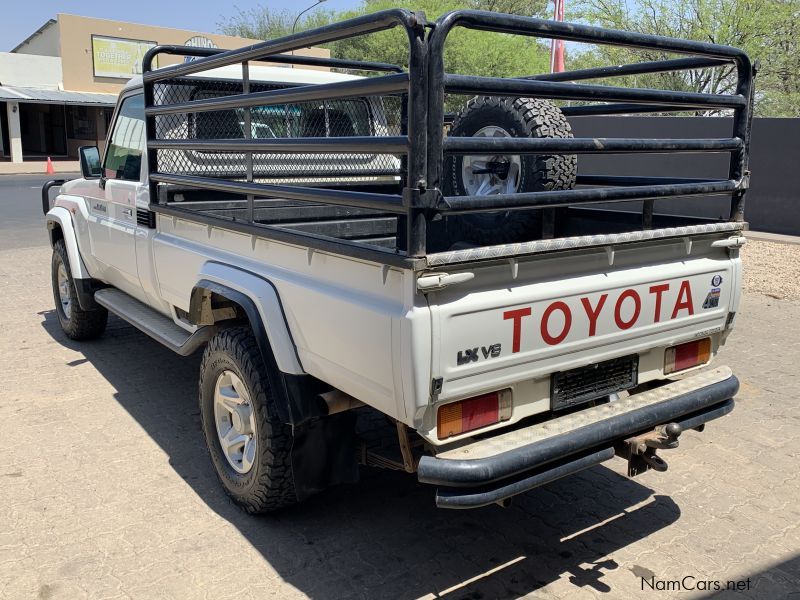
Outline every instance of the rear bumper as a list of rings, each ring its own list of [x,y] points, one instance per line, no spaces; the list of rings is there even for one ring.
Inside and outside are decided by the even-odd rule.
[[[726,366],[615,402],[591,408],[547,422],[475,442],[464,447],[446,451],[437,456],[422,456],[418,468],[418,481],[448,488],[437,490],[437,506],[453,508],[471,508],[491,504],[612,458],[615,445],[628,438],[650,430],[659,425],[675,422],[684,430],[694,428],[731,412],[734,406],[733,396],[738,392],[739,382]]]

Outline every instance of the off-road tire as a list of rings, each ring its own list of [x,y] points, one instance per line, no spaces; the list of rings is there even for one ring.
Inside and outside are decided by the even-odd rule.
[[[210,340],[204,352],[200,369],[199,386],[199,399],[202,428],[213,467],[228,496],[249,513],[271,512],[297,502],[291,463],[293,436],[291,427],[277,420],[275,391],[271,385],[268,370],[251,330],[245,326],[222,330]],[[214,417],[214,391],[217,380],[224,370],[233,371],[246,386],[255,415],[256,457],[250,470],[243,474],[234,470],[222,452]]]
[[[82,310],[79,304],[78,296],[71,272],[66,248],[63,239],[59,239],[54,243],[51,264],[51,280],[54,297],[55,309],[62,331],[72,340],[87,340],[96,338],[102,334],[106,327],[108,316],[107,310],[101,306],[91,310]],[[58,270],[61,265],[65,268],[68,284],[68,291],[70,299],[70,316],[66,314],[60,299],[58,281]]]
[[[569,123],[558,107],[548,100],[533,98],[508,98],[492,96],[480,96],[471,99],[457,115],[449,132],[450,136],[472,136],[482,128],[493,125],[503,128],[513,137],[548,138],[573,138]],[[536,232],[541,222],[541,210],[505,211],[464,215],[458,218],[457,234],[465,241],[484,245],[533,239],[530,234]],[[530,192],[571,189],[575,186],[578,158],[574,155],[521,155],[522,166],[518,192]],[[443,191],[445,195],[468,195],[462,180],[462,156],[450,156],[445,162],[443,176]]]

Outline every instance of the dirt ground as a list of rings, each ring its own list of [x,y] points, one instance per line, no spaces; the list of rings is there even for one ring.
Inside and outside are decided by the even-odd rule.
[[[0,250],[0,275],[5,309],[0,314],[0,357],[5,365],[0,405],[0,597],[9,599],[150,598],[203,598],[244,600],[250,598],[447,598],[476,600],[500,598],[787,598],[800,596],[800,481],[799,469],[800,417],[797,385],[800,247],[752,241],[744,250],[746,290],[735,330],[717,363],[730,365],[743,382],[734,412],[698,433],[690,430],[667,456],[669,471],[627,479],[624,462],[615,460],[518,497],[510,508],[489,507],[467,512],[438,510],[433,506],[433,490],[402,473],[365,469],[360,485],[335,488],[298,507],[270,516],[250,517],[231,505],[219,487],[204,449],[196,402],[198,356],[182,359],[119,320],[112,320],[107,333],[96,342],[76,344],[63,337],[54,314],[48,273],[50,252],[46,246]],[[712,583],[727,586],[729,581],[744,591],[717,591]],[[679,580],[686,592],[663,588]]]

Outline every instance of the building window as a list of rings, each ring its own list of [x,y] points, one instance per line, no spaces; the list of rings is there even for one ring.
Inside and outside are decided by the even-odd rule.
[[[67,106],[67,134],[70,139],[93,140],[97,140],[96,114],[94,108],[85,106]]]

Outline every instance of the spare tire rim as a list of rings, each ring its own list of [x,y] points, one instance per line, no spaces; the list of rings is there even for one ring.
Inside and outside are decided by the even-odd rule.
[[[257,444],[255,417],[247,388],[240,378],[233,371],[225,370],[217,379],[214,392],[214,417],[219,441],[222,452],[231,467],[240,474],[248,473],[252,469],[256,454]]]
[[[478,196],[515,193],[519,190],[521,167],[521,159],[519,155],[486,155],[482,156],[464,156],[462,162],[462,181],[467,195]],[[498,126],[486,126],[477,131],[472,137],[510,138],[512,134]]]

